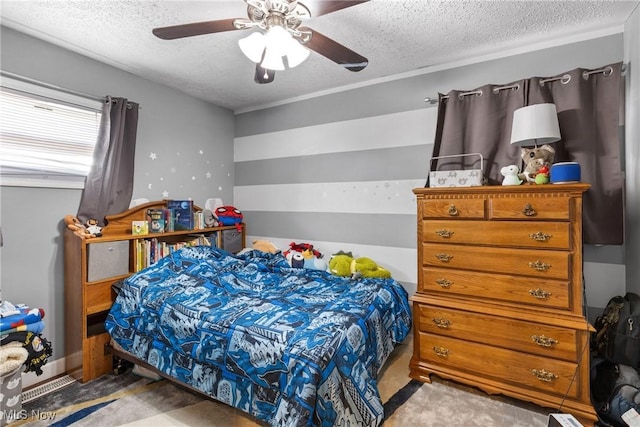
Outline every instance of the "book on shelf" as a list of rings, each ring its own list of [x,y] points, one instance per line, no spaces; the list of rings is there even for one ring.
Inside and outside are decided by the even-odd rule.
[[[211,238],[204,235],[189,235],[190,239],[188,240],[176,242],[169,242],[153,237],[135,240],[135,271],[137,272],[154,264],[162,258],[169,255],[175,251],[184,247],[191,246],[215,246],[215,242],[213,242]]]
[[[167,200],[167,207],[172,213],[174,231],[186,231],[193,230],[194,226],[194,219],[193,200]]]
[[[149,223],[146,220],[142,221],[132,221],[132,234],[135,235],[144,235],[149,233],[148,224]]]
[[[148,223],[149,233],[164,233],[166,230],[165,214],[164,209],[147,209],[146,215]]]

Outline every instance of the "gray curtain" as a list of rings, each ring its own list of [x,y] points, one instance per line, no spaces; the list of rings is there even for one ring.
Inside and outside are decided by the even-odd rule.
[[[624,239],[623,220],[623,182],[621,166],[621,142],[619,134],[619,111],[624,102],[623,95],[622,62],[593,69],[578,68],[554,77],[535,77],[504,85],[488,85],[469,91],[452,91],[446,95],[440,94],[440,99],[433,157],[466,153],[482,153],[484,157],[484,172],[489,185],[502,185],[501,167],[511,164],[522,166],[520,149],[509,145],[513,111],[523,106],[547,102],[556,103],[562,140],[552,145],[556,151],[554,162],[575,161],[581,165],[581,181],[592,185],[584,200],[583,223],[583,241],[587,244],[622,244]],[[432,169],[443,170],[479,168],[471,160],[457,161],[448,159],[432,163]]]
[[[108,96],[102,111],[102,121],[98,139],[94,151],[92,167],[86,179],[77,215],[78,219],[83,223],[92,218],[96,218],[101,226],[105,225],[105,216],[122,212],[128,209],[133,191],[133,183],[136,139],[139,107],[137,103],[131,102],[124,98],[113,98]]]

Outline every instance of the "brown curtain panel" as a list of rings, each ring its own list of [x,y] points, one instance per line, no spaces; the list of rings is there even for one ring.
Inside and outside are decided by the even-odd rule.
[[[477,89],[468,91],[453,90],[446,95],[439,94],[440,99],[433,156],[447,156],[465,153],[481,153],[483,157],[483,169],[488,185],[500,185],[502,181],[501,167],[511,164],[519,164],[519,150],[509,144],[512,111],[524,105],[525,99],[524,80],[506,85],[487,85]],[[480,162],[476,156],[458,159],[450,158],[432,162],[432,170],[480,169]]]
[[[619,134],[619,113],[623,95],[622,62],[593,69],[577,69],[552,77],[535,77],[504,85],[487,85],[473,90],[463,91],[454,90],[445,95],[440,94],[440,99],[433,157],[466,153],[481,153],[484,157],[484,172],[488,185],[501,185],[503,178],[499,171],[504,165],[515,164],[521,167],[520,148],[510,146],[510,138],[513,112],[518,108],[529,105],[549,102],[556,103],[562,140],[553,144],[556,153],[554,162],[575,161],[581,165],[581,181],[592,185],[584,199],[583,222],[583,241],[587,244],[622,244],[624,239],[623,218],[623,182],[621,166],[621,142]],[[445,159],[431,162],[432,170],[477,169],[478,165],[469,160],[459,161]]]
[[[543,78],[531,78],[528,90],[528,105],[549,102],[555,103],[557,110],[562,139],[553,145],[556,151],[555,162],[574,161],[581,165],[581,181],[591,184],[590,190],[585,193],[583,215],[584,243],[615,245],[624,244],[624,230],[623,179],[621,161],[621,145],[619,119],[620,107],[624,101],[621,87],[623,83],[622,74],[622,63],[616,63],[594,70],[579,68],[564,73],[561,80],[545,83]]]
[[[122,212],[128,209],[133,191],[133,184],[135,153],[139,105],[124,98],[117,98],[107,97],[102,114],[102,121],[98,140],[94,150],[92,167],[86,179],[77,215],[78,219],[83,223],[93,217],[103,226],[105,216]]]

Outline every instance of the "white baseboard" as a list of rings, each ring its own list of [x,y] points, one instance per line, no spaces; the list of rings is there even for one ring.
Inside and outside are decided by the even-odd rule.
[[[23,373],[22,376],[22,386],[23,390],[27,389],[35,385],[49,380],[65,373],[65,357],[52,361],[48,361],[42,368],[43,373],[40,376],[33,372]]]

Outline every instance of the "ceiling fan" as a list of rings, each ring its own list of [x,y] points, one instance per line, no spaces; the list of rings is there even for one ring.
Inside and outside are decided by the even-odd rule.
[[[240,48],[256,65],[254,81],[261,84],[273,82],[276,70],[285,70],[283,59],[287,60],[288,67],[292,68],[302,62],[309,54],[308,49],[312,50],[353,72],[362,71],[368,64],[368,59],[316,31],[302,25],[303,21],[312,17],[324,15],[369,1],[370,0],[308,0],[308,7],[296,0],[245,0],[248,18],[235,18],[200,22],[156,28],[151,31],[156,36],[162,39],[169,40],[221,32],[254,28],[260,28],[261,32],[254,33],[239,41]]]

